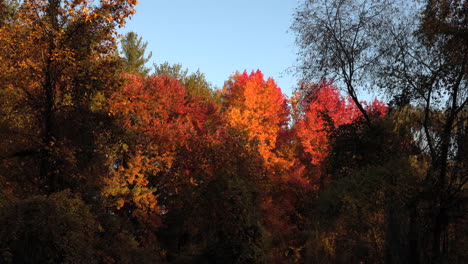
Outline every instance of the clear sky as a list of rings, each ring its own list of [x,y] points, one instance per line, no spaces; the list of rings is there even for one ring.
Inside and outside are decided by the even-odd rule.
[[[290,96],[297,83],[297,78],[286,71],[296,62],[296,48],[294,42],[295,36],[289,29],[295,9],[300,3],[296,0],[140,0],[137,6],[137,12],[119,33],[123,34],[129,31],[134,31],[149,43],[146,51],[152,51],[151,67],[153,62],[158,64],[167,61],[171,63],[180,63],[191,72],[199,69],[215,87],[222,87],[225,81],[236,71],[253,70],[260,69],[266,77],[273,77],[286,95]]]

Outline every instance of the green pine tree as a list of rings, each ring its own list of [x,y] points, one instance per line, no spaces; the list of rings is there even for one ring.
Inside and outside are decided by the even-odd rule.
[[[148,42],[143,42],[142,38],[138,36],[135,32],[128,32],[124,37],[121,42],[121,47],[123,55],[125,59],[125,71],[130,72],[139,73],[145,76],[149,73],[150,69],[145,67],[145,64],[150,60],[152,56],[151,51],[146,57],[145,55]]]

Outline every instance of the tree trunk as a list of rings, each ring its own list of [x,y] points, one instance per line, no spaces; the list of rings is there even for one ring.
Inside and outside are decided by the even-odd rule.
[[[409,229],[408,233],[409,247],[408,246],[409,254],[409,263],[418,264],[420,263],[420,257],[418,243],[418,231],[419,227],[417,223],[418,218],[417,207],[418,206],[417,202],[414,202],[409,205]]]
[[[56,175],[55,177],[56,171],[54,167],[55,163],[53,159],[53,153],[52,149],[55,145],[53,133],[54,104],[54,84],[51,71],[52,71],[51,66],[52,62],[49,58],[48,64],[46,69],[46,73],[45,82],[43,86],[45,98],[45,103],[42,115],[42,145],[40,159],[40,176],[43,183],[43,188],[46,193],[51,193],[55,191],[56,187]]]

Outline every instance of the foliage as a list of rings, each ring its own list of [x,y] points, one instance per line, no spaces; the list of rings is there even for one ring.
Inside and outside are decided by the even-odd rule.
[[[383,58],[388,51],[389,45],[382,37],[383,33],[388,32],[388,28],[392,23],[392,19],[399,11],[399,7],[405,8],[405,1],[389,1],[385,0],[373,1],[364,0],[359,2],[348,0],[318,1],[313,0],[307,0],[297,10],[292,28],[297,34],[296,42],[300,48],[299,52],[300,56],[298,70],[306,81],[328,78],[333,79],[342,87],[343,87],[365,119],[370,123],[370,118],[358,98],[358,92],[364,89],[373,89],[376,84],[375,75],[383,63]]]
[[[19,2],[15,0],[5,0],[1,2],[0,3],[0,26],[4,24],[5,23],[11,23],[15,18],[15,14],[18,9],[19,5]]]
[[[186,89],[187,94],[191,96],[203,98],[209,101],[215,99],[216,101],[216,95],[212,88],[211,84],[207,81],[205,75],[198,70],[190,75],[188,69],[183,69],[181,64],[174,64],[172,65],[167,62],[165,62],[159,65],[155,64],[154,66],[156,75],[166,75],[174,78],[178,80]]]
[[[303,102],[305,105],[303,112],[303,117],[296,123],[296,132],[301,142],[305,152],[309,154],[313,157],[312,164],[317,165],[323,162],[329,152],[329,146],[328,141],[331,132],[340,126],[345,124],[349,124],[352,120],[356,118],[354,108],[348,104],[348,102],[340,97],[340,93],[338,89],[332,85],[324,82],[320,84],[315,88],[313,93],[308,100],[311,103]]]
[[[145,64],[150,60],[152,56],[151,51],[146,57],[145,53],[148,42],[143,42],[142,38],[138,36],[135,32],[127,32],[121,41],[121,46],[122,52],[124,56],[125,62],[125,71],[131,73],[139,73],[145,76],[149,73],[150,69],[145,67]]]
[[[120,68],[118,60],[114,57],[116,28],[125,24],[125,18],[133,14],[136,1],[102,1],[94,3],[87,1],[50,1],[22,1],[16,13],[16,22],[3,24],[0,28],[0,45],[4,47],[0,53],[1,60],[0,87],[3,109],[2,124],[5,128],[7,140],[14,149],[2,149],[1,155],[12,174],[4,175],[9,179],[30,182],[42,192],[49,193],[67,188],[74,188],[78,182],[93,182],[88,177],[88,169],[95,166],[99,168],[99,162],[93,163],[95,159],[101,159],[96,140],[103,132],[106,119],[100,111],[92,111],[91,103],[96,96],[120,84],[115,72]],[[16,170],[21,171],[25,166],[30,168],[23,176],[17,177]]]
[[[245,133],[258,150],[264,161],[267,166],[279,165],[288,167],[288,161],[284,159],[274,151],[276,147],[277,139],[281,131],[287,124],[289,111],[284,96],[274,80],[270,78],[265,81],[262,72],[258,70],[249,74],[245,71],[243,74],[238,73],[231,77],[223,89],[223,106],[229,125]]]
[[[334,133],[354,122],[358,128],[361,124],[362,119],[357,107],[355,106],[350,97],[342,97],[338,88],[333,83],[322,80],[319,84],[313,84],[309,86],[302,85],[301,90],[296,93],[292,100],[296,105],[296,120],[293,127],[294,135],[297,141],[297,147],[300,154],[298,156],[302,163],[307,167],[308,175],[304,175],[310,183],[323,185],[329,173],[325,163],[331,153],[332,144],[331,140]],[[370,104],[364,101],[360,102],[371,119],[373,121],[385,115],[387,111],[385,103],[376,99]]]
[[[411,136],[401,139],[407,144],[411,137],[419,139],[419,145],[414,145],[419,159],[428,161],[430,165],[419,168],[426,177],[419,180],[419,191],[413,193],[413,202],[400,212],[413,216],[407,224],[414,233],[401,234],[396,230],[387,232],[405,236],[411,241],[411,253],[407,254],[404,250],[397,251],[394,247],[386,247],[385,259],[389,264],[403,261],[417,263],[423,262],[436,263],[449,261],[451,239],[449,226],[458,226],[459,220],[451,217],[461,206],[467,178],[460,174],[465,166],[458,149],[463,146],[457,131],[463,131],[466,120],[467,90],[466,23],[466,3],[459,0],[411,2],[381,0],[377,1],[337,1],[306,1],[297,11],[292,29],[296,31],[301,57],[299,69],[301,74],[309,81],[325,78],[333,78],[343,83],[348,94],[363,115],[369,127],[373,127],[372,119],[358,100],[356,91],[360,88],[372,87],[393,97],[392,102],[400,119],[403,115],[402,111],[418,117],[419,125],[402,128],[404,132],[410,130]],[[359,155],[352,156],[341,164],[366,165],[373,146],[363,150],[358,150]],[[372,162],[383,161],[386,153]],[[389,214],[386,219],[391,223],[395,221]],[[429,247],[431,252],[425,253]]]
[[[0,235],[1,239],[0,248],[2,255],[2,263],[96,263],[97,252],[95,249],[98,237],[99,224],[81,199],[67,190],[62,192],[56,193],[48,197],[44,196],[34,196],[24,200],[14,202],[0,208]]]
[[[0,2],[0,191],[0,263],[399,263],[464,263],[466,252],[467,115],[466,62],[466,5],[464,1],[430,0],[413,2],[378,0],[307,0],[298,8],[293,26],[300,49],[300,86],[289,101],[273,79],[264,77],[261,71],[237,72],[229,77],[222,89],[215,90],[199,70],[191,74],[179,64],[154,65],[155,73],[150,76],[146,67],[146,44],[134,33],[128,34],[122,44],[126,61],[117,55],[116,32],[135,11],[136,1],[34,0]],[[384,92],[391,100],[389,105],[377,99],[367,102],[359,100],[358,94],[367,89]]]

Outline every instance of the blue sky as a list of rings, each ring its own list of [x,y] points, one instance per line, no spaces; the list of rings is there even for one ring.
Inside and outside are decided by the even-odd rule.
[[[221,87],[231,74],[237,71],[260,69],[266,77],[273,77],[286,95],[290,96],[297,83],[297,78],[287,71],[296,62],[296,48],[294,42],[295,37],[293,32],[288,32],[295,9],[299,4],[297,0],[140,0],[137,6],[137,12],[120,32],[122,34],[129,31],[136,31],[148,44],[147,50],[154,53],[150,63],[161,63],[167,61],[171,63],[180,63],[192,72],[198,69],[206,75],[207,80],[217,87]]]

